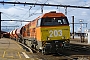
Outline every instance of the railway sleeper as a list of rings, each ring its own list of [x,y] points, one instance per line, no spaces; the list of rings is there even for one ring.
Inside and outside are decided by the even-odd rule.
[[[70,50],[75,51],[84,52],[82,51],[87,52],[89,51],[90,53],[90,46],[78,45],[70,45],[69,48],[70,46]]]
[[[53,54],[53,53],[60,53],[60,52],[63,52],[62,50],[64,49],[66,49],[66,50],[68,49],[71,50],[72,49],[72,50],[75,50],[78,46],[76,47],[71,46],[69,44],[65,44],[63,42],[53,42],[51,43],[51,42],[50,43],[48,41],[45,46],[43,47],[43,49],[41,50],[42,54],[47,55],[47,54],[51,54],[51,53]],[[24,40],[24,43],[27,46],[30,47],[31,49],[36,52],[36,50],[39,51],[37,48],[37,41],[36,40],[32,40],[32,39],[23,39]],[[73,47],[73,48],[72,48]],[[36,49],[36,50],[35,49]],[[79,50],[79,49],[78,50]]]
[[[64,52],[61,50],[66,49],[64,50],[69,50],[79,52],[84,52],[89,51],[90,53],[90,46],[77,45],[67,44],[60,43],[64,46],[60,47],[57,47],[61,44],[57,44],[47,43],[42,50],[41,49],[42,54],[47,55],[48,54],[55,53]],[[24,39],[24,44],[31,48],[34,48],[34,52],[36,48],[36,46],[35,44],[37,44],[35,40],[28,39]],[[38,51],[39,51],[39,50],[38,49]]]

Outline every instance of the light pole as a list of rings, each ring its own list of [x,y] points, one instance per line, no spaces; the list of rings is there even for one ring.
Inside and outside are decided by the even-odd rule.
[[[81,19],[79,20],[80,26],[81,33],[80,31],[81,42],[83,42],[82,39],[82,35],[83,37],[82,32],[82,26],[83,20]]]
[[[81,34],[82,32],[82,24],[83,20],[79,20],[79,21],[81,24],[80,23]]]
[[[1,11],[0,13],[0,40],[1,38]]]

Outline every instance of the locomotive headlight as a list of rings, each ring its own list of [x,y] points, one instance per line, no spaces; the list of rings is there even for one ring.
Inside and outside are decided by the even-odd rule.
[[[40,47],[41,51],[43,48],[44,47]]]
[[[65,39],[65,36],[63,36],[62,39]]]
[[[50,37],[47,37],[47,40],[51,40]]]

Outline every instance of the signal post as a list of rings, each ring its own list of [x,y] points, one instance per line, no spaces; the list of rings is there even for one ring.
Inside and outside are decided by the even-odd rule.
[[[0,13],[0,40],[1,38],[1,11]]]

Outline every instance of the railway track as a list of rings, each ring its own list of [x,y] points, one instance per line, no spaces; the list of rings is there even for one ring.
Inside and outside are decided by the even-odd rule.
[[[85,45],[81,44],[69,44],[70,50],[78,52],[82,52],[80,53],[85,54],[83,52],[87,53],[86,54],[86,55],[90,55],[90,53],[87,52],[90,52],[90,45],[83,44]]]
[[[34,49],[29,50],[31,49],[30,48],[21,43],[19,43],[25,50],[31,53],[32,50],[32,54],[27,54],[32,58],[36,58],[40,60],[90,60],[90,55],[77,55],[80,54],[79,52],[75,51],[75,52],[79,53],[75,55],[74,54],[73,52],[72,55],[64,55],[68,53],[67,52],[64,54],[59,54],[61,53],[57,54],[53,54],[47,55],[42,55],[42,53],[37,52],[36,54]],[[65,52],[67,50],[62,50]],[[88,45],[87,48],[89,47]],[[69,53],[71,52],[70,50]],[[71,46],[71,45],[70,44],[70,46]],[[76,44],[76,46],[77,46],[77,45]],[[73,46],[72,45],[72,47],[73,47]],[[79,45],[79,47],[80,47],[80,46]],[[66,47],[66,49],[67,49],[67,48]],[[72,51],[73,51],[73,50],[72,49]]]
[[[90,60],[90,53],[87,52],[90,52],[90,46],[86,45],[74,44],[69,44],[62,49],[59,53],[55,54],[46,55],[42,55],[42,53],[41,53],[36,50],[26,46],[27,45],[25,45],[21,43],[19,43],[25,50],[33,54],[31,54],[33,59],[35,57],[36,57],[42,60]]]
[[[62,51],[59,52],[61,53],[55,54],[45,55],[41,55],[43,54],[39,52],[34,49],[32,49],[27,46],[23,44],[18,42],[23,48],[24,49],[29,52],[31,52],[27,54],[32,58],[36,58],[42,60],[90,60],[90,52],[89,54],[90,50],[90,46],[89,45],[75,44],[66,44],[68,45],[64,47]],[[10,47],[10,42],[8,39],[8,48],[7,49],[11,48]],[[0,43],[2,44],[6,43],[4,42],[5,43]]]

